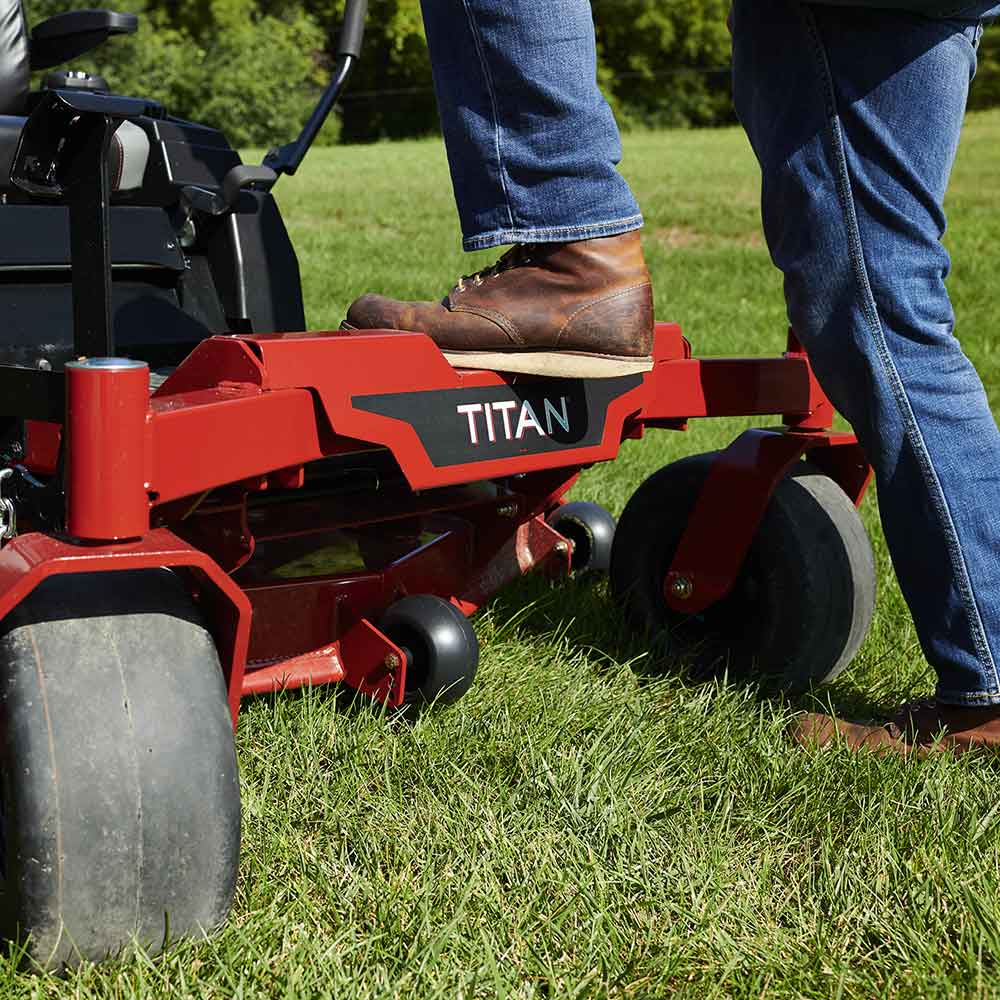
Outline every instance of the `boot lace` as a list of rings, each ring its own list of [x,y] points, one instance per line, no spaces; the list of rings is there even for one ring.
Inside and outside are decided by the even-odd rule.
[[[493,264],[475,273],[460,277],[456,286],[459,293],[466,291],[469,282],[477,288],[487,281],[500,276],[507,271],[530,264],[532,246],[528,244],[517,244],[507,251]]]

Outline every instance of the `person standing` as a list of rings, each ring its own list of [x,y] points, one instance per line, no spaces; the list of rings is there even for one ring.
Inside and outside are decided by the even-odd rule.
[[[858,724],[811,713],[798,721],[795,735],[801,742],[907,752],[917,747],[1000,746],[1000,435],[981,381],[954,334],[954,316],[945,285],[950,262],[941,242],[945,226],[943,202],[958,145],[983,22],[1000,11],[993,3],[951,5],[917,0],[850,0],[813,4],[790,0],[734,0],[731,15],[736,107],[761,166],[763,228],[773,260],[784,275],[788,315],[826,393],[852,425],[875,470],[883,525],[896,572],[926,656],[939,677],[935,697],[905,706],[885,724]],[[617,127],[596,83],[596,48],[589,0],[423,0],[423,11],[456,200],[467,250],[515,244],[495,265],[461,281],[440,302],[406,303],[370,293],[357,300],[348,312],[347,327],[426,331],[457,366],[579,377],[611,376],[651,368],[653,317],[650,282],[637,233],[643,222],[636,200],[615,168],[622,155]]]

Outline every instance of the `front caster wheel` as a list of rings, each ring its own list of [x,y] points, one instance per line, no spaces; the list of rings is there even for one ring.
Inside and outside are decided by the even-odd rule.
[[[869,539],[856,509],[837,484],[807,463],[798,463],[776,489],[731,594],[699,614],[687,616],[668,608],[662,591],[674,554],[717,454],[692,456],[663,468],[644,483],[630,501],[620,521],[612,560],[611,588],[632,627],[645,636],[662,639],[668,652],[679,654],[702,676],[729,670],[731,676],[763,675],[794,692],[832,679],[852,662],[870,627],[877,585]],[[734,515],[738,512],[739,497],[733,497]]]
[[[207,933],[225,922],[234,896],[241,834],[239,781],[227,695],[215,646],[179,578],[166,569],[54,577],[44,582],[6,619],[0,641],[0,780],[2,803],[0,859],[0,936],[27,941],[27,957],[49,969],[109,957],[136,942],[155,954],[170,939]]]
[[[548,518],[548,525],[569,540],[573,544],[572,567],[573,573],[607,573],[610,569],[612,552],[616,530],[616,521],[610,513],[598,504],[587,502],[571,502],[558,507]]]
[[[479,658],[479,645],[474,629],[464,614],[452,604],[435,596],[419,595],[404,598],[389,608],[380,621],[379,629],[403,650],[407,658],[406,703],[419,706],[433,703],[448,704],[456,702],[468,692],[476,676]]]

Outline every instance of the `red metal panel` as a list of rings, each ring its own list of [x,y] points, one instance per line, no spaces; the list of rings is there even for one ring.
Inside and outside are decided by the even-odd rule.
[[[438,467],[433,466],[413,428],[404,421],[353,408],[352,397],[404,392],[504,386],[517,378],[493,372],[454,370],[424,334],[374,332],[362,335],[276,336],[252,338],[260,351],[266,374],[266,383],[271,389],[307,387],[315,391],[332,428],[338,434],[390,448],[413,489],[425,489],[552,468],[555,461],[564,466],[583,465],[616,457],[626,419],[641,409],[645,389],[642,385],[615,400],[608,409],[603,438],[597,446],[552,453],[530,454],[508,459]]]
[[[151,406],[151,483],[159,504],[198,494],[213,487],[248,480],[288,466],[307,463],[337,450],[321,447],[313,399],[308,390],[290,390],[262,393],[248,388],[232,387],[154,399]]]
[[[0,550],[0,619],[4,618],[44,580],[58,574],[75,574],[164,567],[189,568],[197,573],[206,587],[200,596],[215,638],[224,670],[234,726],[238,715],[250,631],[251,609],[246,596],[216,564],[203,553],[189,546],[165,529],[153,530],[140,541],[113,545],[79,546],[46,535],[30,534],[17,537]]]
[[[285,660],[276,665],[249,672],[245,675],[242,690],[243,696],[274,693],[309,686],[318,686],[343,681],[346,675],[340,654],[339,643],[335,643],[303,655]]]
[[[826,430],[832,428],[835,416],[834,407],[823,391],[809,363],[807,354],[793,331],[789,329],[787,349],[784,357],[803,360],[809,368],[810,396],[809,411],[805,413],[784,413],[783,420],[785,424],[799,430]]]
[[[202,344],[158,392],[152,402],[150,479],[160,504],[216,486],[300,465],[326,455],[379,446],[390,448],[415,490],[544,470],[554,465],[581,466],[616,457],[622,438],[640,433],[642,424],[678,426],[690,417],[786,413],[806,418],[823,404],[805,357],[685,360],[686,346],[676,326],[658,326],[655,368],[640,385],[610,403],[602,440],[592,446],[437,468],[431,462],[413,428],[405,421],[354,408],[353,397],[408,392],[503,387],[518,384],[518,377],[489,372],[453,370],[432,342],[422,334],[376,332],[365,334],[278,335],[249,338],[214,338]]]
[[[363,619],[342,638],[340,645],[345,671],[345,683],[364,694],[395,707],[401,706],[404,700],[407,663],[403,651],[367,620]]]
[[[488,560],[478,566],[473,574],[467,580],[457,603],[466,614],[472,614],[503,588],[540,565],[552,560],[553,575],[568,575],[573,551],[564,538],[548,525],[542,517],[537,517],[519,525],[515,532],[505,532],[496,550]]]
[[[237,386],[262,388],[264,384],[264,372],[257,355],[250,344],[236,337],[214,337],[204,341],[196,348],[155,392],[154,399],[161,400],[171,396],[186,394],[227,384]]]
[[[647,392],[639,419],[654,426],[658,421],[674,421],[700,417],[745,416],[811,412],[813,401],[809,365],[803,358],[790,358],[694,359],[669,361],[657,365],[647,380]]]
[[[859,507],[862,502],[873,479],[874,473],[860,444],[834,443],[829,446],[820,445],[810,449],[808,455],[809,461],[840,485],[849,498]]]
[[[94,359],[66,364],[67,416],[67,529],[75,538],[106,541],[141,537],[149,527],[149,505],[145,475],[145,427],[149,390],[149,372],[146,364],[115,359]]]
[[[376,573],[306,578],[279,582],[246,584],[246,592],[253,608],[253,622],[249,651],[249,667],[269,666],[340,640],[347,631],[363,617],[379,615],[391,600],[386,594],[386,583],[383,575]]]
[[[50,476],[56,473],[62,440],[62,426],[58,424],[27,420],[25,424],[25,453],[23,461],[24,466],[36,476]]]

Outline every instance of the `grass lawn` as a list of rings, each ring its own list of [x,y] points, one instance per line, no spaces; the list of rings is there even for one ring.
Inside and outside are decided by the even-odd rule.
[[[533,578],[503,594],[476,619],[484,651],[479,682],[466,701],[407,726],[322,692],[255,701],[244,709],[238,743],[243,776],[244,852],[236,909],[226,931],[208,943],[182,945],[152,962],[137,958],[56,978],[33,978],[0,967],[0,997],[52,997],[449,997],[907,997],[1000,995],[1000,792],[996,767],[985,759],[879,760],[837,752],[807,755],[788,744],[786,724],[805,703],[768,699],[750,687],[693,686],[665,669],[650,673],[640,650],[624,641],[603,586],[552,586]],[[647,213],[646,243],[661,317],[680,320],[698,353],[776,353],[784,343],[782,289],[759,236],[755,164],[741,132],[646,133],[627,137],[625,169]],[[300,253],[311,327],[336,326],[353,296],[367,290],[431,298],[493,255],[463,256],[443,153],[435,141],[317,151],[297,178],[282,182],[279,195]],[[1000,113],[971,117],[950,200],[959,332],[1000,411],[1000,343],[995,308],[1000,252]],[[888,708],[906,696],[929,692],[932,682],[894,582],[871,497],[864,507],[879,565],[880,597],[874,629],[855,666],[822,696],[838,706]],[[677,457],[727,444],[747,421],[702,421],[687,435],[656,433],[627,446],[619,462],[588,472],[576,493],[619,510],[645,476]]]

